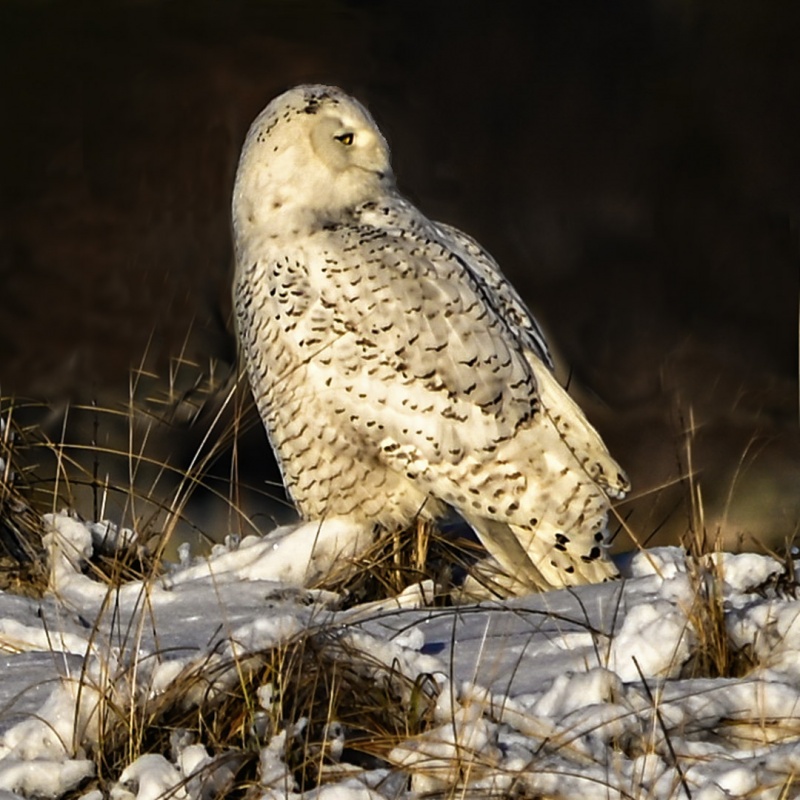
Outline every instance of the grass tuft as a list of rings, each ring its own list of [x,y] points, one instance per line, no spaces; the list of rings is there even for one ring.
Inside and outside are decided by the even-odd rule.
[[[199,742],[218,757],[226,757],[236,776],[228,797],[246,796],[247,787],[259,783],[261,749],[270,747],[288,768],[287,785],[293,784],[305,792],[351,771],[389,765],[385,757],[397,742],[419,734],[429,726],[435,701],[435,683],[424,678],[413,681],[354,647],[337,630],[321,627],[306,630],[287,643],[244,657],[210,657],[185,668],[164,693],[146,701],[132,714],[109,703],[101,744],[93,754],[98,766],[97,786],[107,790],[129,762],[145,753],[170,753],[177,739],[183,745]]]
[[[13,402],[0,399],[0,589],[30,596],[41,596],[47,585],[47,572],[43,542],[44,528],[41,515],[35,512],[30,503],[29,471],[22,466],[21,453],[27,445],[31,431],[23,431],[16,425]]]

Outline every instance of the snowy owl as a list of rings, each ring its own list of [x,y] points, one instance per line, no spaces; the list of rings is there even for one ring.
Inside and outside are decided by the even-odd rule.
[[[604,549],[609,497],[621,498],[630,487],[626,476],[609,454],[600,437],[553,375],[551,358],[539,325],[491,256],[475,240],[451,226],[430,220],[396,190],[387,143],[366,108],[336,87],[303,84],[275,98],[252,123],[239,160],[232,203],[236,266],[234,297],[237,330],[254,397],[281,468],[286,487],[303,517],[311,521],[338,518],[399,531],[420,517],[434,520],[454,508],[517,585],[536,589],[601,581],[617,574]]]

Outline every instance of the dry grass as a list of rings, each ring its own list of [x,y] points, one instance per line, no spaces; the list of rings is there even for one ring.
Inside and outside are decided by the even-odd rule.
[[[4,458],[6,472],[18,475],[15,482],[0,479],[0,499],[24,499],[34,517],[66,507],[89,521],[111,519],[116,525],[134,530],[137,545],[127,554],[114,547],[109,553],[100,552],[95,568],[110,585],[122,579],[147,576],[157,569],[164,555],[175,560],[179,543],[185,540],[202,549],[230,534],[258,533],[239,498],[244,491],[256,496],[268,495],[273,505],[286,503],[278,486],[254,490],[238,480],[238,443],[244,428],[259,423],[255,415],[242,412],[244,393],[232,374],[216,379],[213,366],[204,368],[178,358],[166,381],[141,367],[132,374],[128,401],[120,405],[93,402],[58,408],[0,398],[0,414],[9,422],[0,438],[0,458]],[[217,510],[212,523],[217,529],[207,529],[202,522],[210,505]],[[7,500],[0,521],[9,519]]]
[[[226,797],[247,796],[248,788],[258,785],[260,752],[266,747],[278,745],[277,754],[290,770],[285,779],[304,790],[341,777],[346,770],[389,766],[385,756],[397,742],[418,735],[429,725],[436,697],[435,684],[424,677],[414,681],[352,646],[339,630],[313,626],[279,646],[241,657],[210,654],[184,668],[164,693],[145,698],[130,709],[119,704],[114,694],[115,678],[104,691],[100,743],[91,755],[98,765],[95,785],[107,792],[127,765],[144,753],[170,753],[176,746],[199,742],[227,763],[234,773]]]
[[[681,544],[686,549],[688,570],[694,591],[694,601],[687,615],[694,633],[695,643],[691,658],[683,670],[686,677],[735,678],[746,676],[758,664],[752,648],[737,646],[732,642],[727,628],[723,589],[725,578],[723,560],[719,557],[723,551],[724,532],[720,526],[710,531],[707,525],[701,482],[694,467],[693,446],[697,430],[691,407],[686,416],[687,422],[684,426],[685,487],[690,514],[686,533]],[[787,595],[796,596],[798,591],[791,546],[787,544],[784,557],[772,552],[768,554],[785,563],[784,572],[775,578],[771,588]],[[738,473],[738,469],[727,497],[730,504]],[[742,469],[744,453],[737,468]]]
[[[429,582],[434,586],[434,592],[425,601],[431,605],[449,605],[465,575],[470,574],[476,560],[485,555],[485,549],[463,529],[445,534],[432,523],[419,519],[411,529],[377,535],[371,547],[327,576],[317,587],[336,592],[344,596],[346,607],[397,596],[409,587]],[[489,597],[494,590],[489,579],[481,579]],[[502,596],[498,589],[496,596]]]
[[[33,596],[40,596],[47,586],[47,576],[43,543],[44,530],[41,516],[32,509],[29,498],[28,472],[19,466],[18,450],[24,446],[29,432],[20,430],[15,423],[12,403],[0,401],[0,506],[0,589]]]
[[[352,647],[335,630],[311,627],[285,644],[241,658],[212,655],[187,667],[165,692],[154,697],[144,688],[125,701],[114,690],[118,677],[97,689],[102,698],[99,743],[91,755],[97,766],[96,786],[107,792],[127,765],[144,753],[175,753],[177,746],[196,741],[228,766],[230,778],[225,797],[248,797],[256,791],[262,749],[275,746],[288,769],[286,781],[303,791],[340,778],[351,770],[388,766],[387,755],[399,743],[419,736],[432,727],[437,685],[426,676],[415,682]],[[0,543],[7,549],[0,570],[9,587],[40,594],[46,585],[40,512],[77,506],[87,519],[111,517],[137,531],[134,546],[98,550],[88,570],[112,590],[127,581],[154,577],[176,537],[196,528],[187,511],[196,492],[209,493],[227,509],[228,530],[253,531],[241,498],[237,444],[243,428],[260,422],[246,408],[245,395],[236,382],[197,384],[189,391],[152,396],[140,371],[126,408],[76,407],[63,415],[58,439],[16,424],[17,413],[37,410],[4,401],[0,406],[3,430],[0,436]],[[323,587],[345,596],[349,605],[393,597],[409,586],[428,580],[438,588],[432,604],[449,604],[453,586],[483,552],[474,542],[445,535],[421,521],[413,530],[379,538],[368,552],[327,578]],[[685,442],[686,489],[692,511],[684,543],[695,593],[688,617],[694,643],[691,659],[683,667],[684,677],[739,677],[757,667],[751,651],[733,646],[726,628],[721,562],[708,557],[718,550],[721,538],[705,526],[701,486],[692,467],[693,424],[690,416]],[[157,447],[163,431],[178,419],[203,428],[188,459],[175,460]],[[429,796],[448,798],[473,796],[467,788],[470,758],[449,789]],[[224,490],[208,475],[223,457],[230,460]],[[69,440],[75,416],[92,429],[90,440]],[[793,564],[789,556],[782,591],[797,592]],[[795,783],[788,780],[783,795],[790,797]],[[523,781],[515,791],[515,797],[526,797]],[[483,579],[488,595],[494,591],[489,579]]]

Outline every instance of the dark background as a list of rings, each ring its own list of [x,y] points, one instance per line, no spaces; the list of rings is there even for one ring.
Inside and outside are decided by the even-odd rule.
[[[21,1],[0,3],[0,393],[36,401],[41,425],[58,437],[66,408],[93,401],[109,409],[131,397],[131,366],[146,368],[135,392],[178,402],[201,395],[217,410],[219,392],[204,393],[209,376],[224,389],[236,355],[230,324],[229,198],[239,148],[251,119],[274,95],[299,82],[337,83],[368,105],[391,144],[400,187],[428,214],[469,231],[495,255],[541,320],[577,395],[634,481],[636,501],[619,507],[641,540],[654,532],[673,541],[691,516],[689,470],[710,532],[777,544],[796,533],[800,516],[800,437],[798,433],[798,256],[800,204],[800,3],[686,0],[481,2],[246,2],[242,0],[90,3]],[[184,468],[210,426],[192,413],[174,413],[150,435],[162,459]],[[276,476],[263,432],[254,425],[235,451],[241,473],[256,484]],[[66,437],[86,444],[98,432],[73,409]],[[125,444],[127,433],[105,420],[100,434]],[[231,467],[229,446],[215,467],[223,477]]]

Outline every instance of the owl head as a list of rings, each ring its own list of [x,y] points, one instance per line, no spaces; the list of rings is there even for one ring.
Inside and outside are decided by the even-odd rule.
[[[388,146],[368,111],[359,103],[336,87],[317,85],[300,85],[275,98],[256,118],[249,129],[238,165],[233,202],[234,227],[238,229],[297,230],[326,218],[335,219],[357,204],[377,198],[393,184]]]

